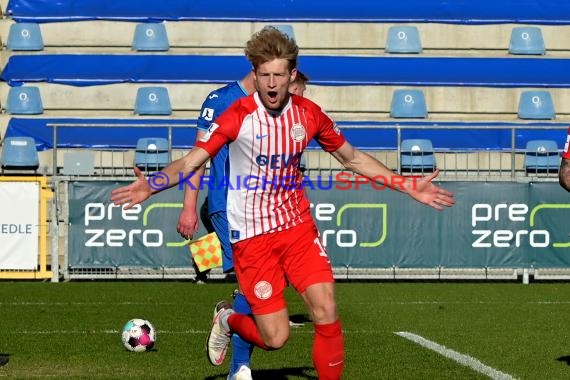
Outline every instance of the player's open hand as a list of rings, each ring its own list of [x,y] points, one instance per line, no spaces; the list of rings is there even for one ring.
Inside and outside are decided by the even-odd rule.
[[[412,188],[408,192],[410,196],[420,202],[430,206],[433,208],[441,211],[446,207],[452,207],[455,203],[454,195],[453,193],[434,184],[431,182],[439,175],[439,171],[437,168],[432,174],[416,180],[413,184]]]
[[[197,212],[195,207],[191,207],[185,205],[179,217],[177,225],[177,230],[184,239],[192,239],[193,235],[198,231],[199,226]]]
[[[152,190],[147,180],[141,171],[141,170],[135,167],[134,172],[137,178],[134,182],[129,185],[114,189],[111,193],[111,199],[115,205],[127,205],[123,208],[128,209],[137,204],[141,203],[152,195]]]

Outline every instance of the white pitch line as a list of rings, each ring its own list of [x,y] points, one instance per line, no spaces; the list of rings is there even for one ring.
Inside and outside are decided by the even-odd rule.
[[[8,334],[31,335],[55,335],[78,334],[85,334],[89,335],[98,334],[118,334],[122,331],[118,330],[54,330],[41,330],[37,331],[31,330],[20,330],[18,331],[8,331],[4,333]],[[157,332],[161,334],[173,334],[177,335],[188,334],[204,335],[209,333],[209,331],[203,330],[188,330],[180,331],[158,330]]]
[[[395,332],[393,333],[411,341],[423,347],[427,348],[461,364],[487,376],[494,380],[511,380],[515,379],[511,375],[504,373],[486,365],[475,358],[458,352],[441,345],[415,334],[408,332]]]
[[[377,304],[398,305],[485,305],[508,305],[512,304],[521,305],[565,305],[570,304],[570,301],[439,301],[436,300],[432,301],[378,301]],[[147,305],[151,303],[154,305],[168,306],[175,305],[179,305],[179,303],[171,302],[161,302],[157,303],[149,302],[135,302],[131,301],[111,302],[63,302],[57,301],[53,302],[45,301],[35,301],[0,302],[0,306],[96,306],[103,305],[116,306]],[[350,302],[354,305],[369,305],[369,302]],[[193,302],[186,304],[190,305],[199,304]],[[291,303],[293,305],[302,303]]]

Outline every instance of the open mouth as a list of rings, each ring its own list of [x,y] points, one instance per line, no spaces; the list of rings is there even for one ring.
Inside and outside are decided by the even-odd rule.
[[[270,101],[275,102],[277,100],[278,92],[276,91],[269,91],[268,94],[268,98],[269,96]]]

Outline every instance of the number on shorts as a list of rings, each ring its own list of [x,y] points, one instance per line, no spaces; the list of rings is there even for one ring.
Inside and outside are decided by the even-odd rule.
[[[315,244],[319,247],[320,251],[320,256],[327,257],[329,257],[328,256],[325,249],[322,244],[319,238],[317,236],[314,241]]]

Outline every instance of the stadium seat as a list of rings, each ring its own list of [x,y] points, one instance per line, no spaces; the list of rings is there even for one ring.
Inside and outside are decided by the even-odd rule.
[[[39,25],[35,23],[14,23],[10,26],[7,43],[7,49],[13,51],[39,51],[44,49],[43,39]]]
[[[546,51],[541,29],[538,27],[532,26],[534,27],[516,27],[512,29],[509,47],[509,54],[532,55],[544,55]]]
[[[144,171],[156,171],[160,170],[168,165],[170,161],[168,141],[166,138],[160,138],[150,137],[148,138],[142,138],[138,139],[135,151],[135,166]]]
[[[551,95],[548,91],[523,91],[520,96],[518,110],[518,117],[521,119],[534,119],[551,120],[556,118],[553,102]]]
[[[138,51],[168,51],[170,46],[169,43],[167,33],[164,23],[140,23],[136,25],[134,35],[132,46],[133,50]]]
[[[394,91],[391,103],[390,113],[390,117],[395,118],[425,118],[428,116],[428,112],[424,94],[422,90],[408,89],[399,89]]]
[[[428,172],[432,172],[436,169],[435,154],[431,140],[427,139],[404,139],[401,144],[400,157],[400,170],[403,172],[423,173]]]
[[[167,87],[142,87],[137,90],[137,94],[135,102],[134,113],[138,115],[172,115],[172,109]]]
[[[560,153],[557,144],[555,140],[531,140],[527,142],[525,151],[524,166],[527,173],[558,173],[560,162]]]
[[[36,170],[39,166],[39,157],[36,148],[35,140],[31,137],[6,137],[3,142],[2,147],[2,153],[0,157],[1,165],[2,170]]]
[[[417,54],[422,52],[422,46],[419,32],[416,26],[391,26],[388,31],[388,33],[385,51],[388,53],[413,53]]]
[[[87,176],[95,174],[95,152],[86,150],[84,151],[72,151],[64,153],[63,159],[63,163],[62,174],[72,176]]]
[[[39,90],[39,88],[35,86],[22,86],[20,87],[10,87],[7,99],[6,108],[6,112],[9,114],[43,114],[43,106]]]
[[[295,38],[295,34],[292,25],[284,24],[273,24],[275,25],[271,25],[280,31],[288,36],[289,38],[294,40]]]

